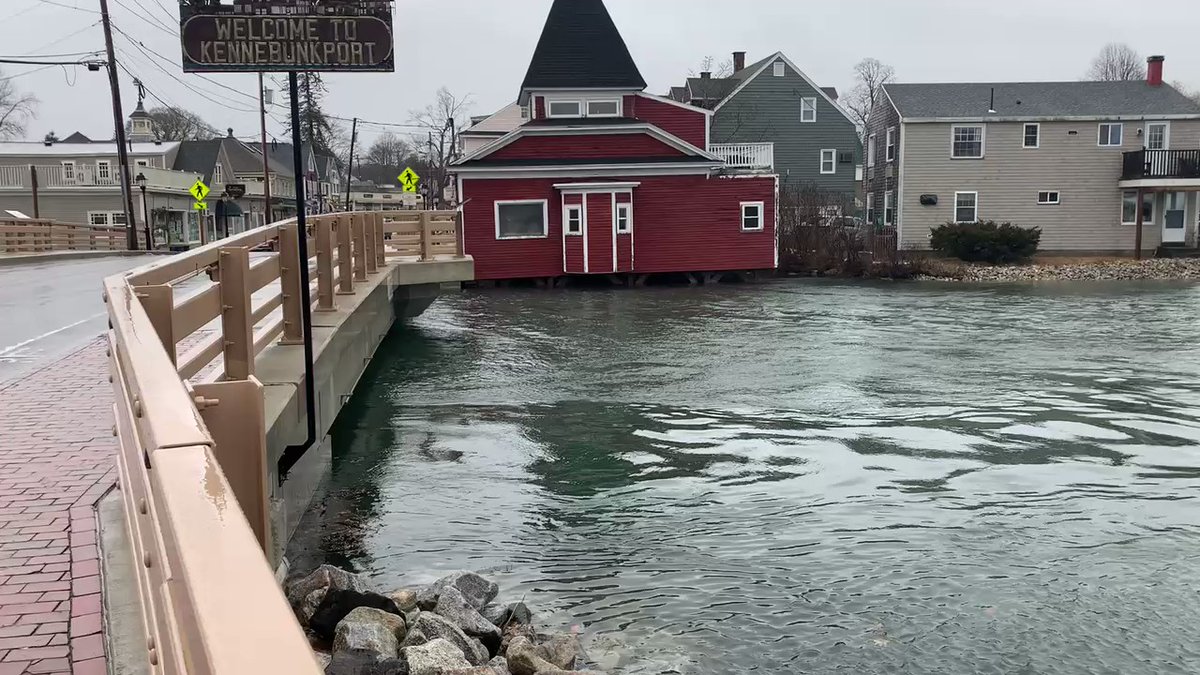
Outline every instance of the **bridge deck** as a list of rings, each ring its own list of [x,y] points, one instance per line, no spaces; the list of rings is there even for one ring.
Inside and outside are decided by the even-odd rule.
[[[104,341],[98,338],[86,346],[19,379],[0,386],[0,534],[0,675],[28,673],[106,674],[102,633],[102,608],[94,505],[115,483],[115,440],[112,435],[111,396]]]

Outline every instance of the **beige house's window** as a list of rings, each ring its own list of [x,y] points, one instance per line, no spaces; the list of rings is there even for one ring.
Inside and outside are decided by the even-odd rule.
[[[972,223],[978,221],[978,192],[955,192],[955,223]]]
[[[1122,192],[1122,224],[1132,225],[1136,224],[1137,216],[1137,191],[1132,190]],[[1149,224],[1154,222],[1154,193],[1143,193],[1143,201],[1142,205],[1143,215],[1143,222]]]
[[[1166,150],[1169,146],[1169,123],[1165,122],[1156,122],[1146,124],[1146,148],[1150,150]]]
[[[1121,147],[1123,139],[1123,124],[1119,123],[1102,123],[1098,125],[1098,145],[1102,147]]]
[[[1060,193],[1057,191],[1040,191],[1038,194],[1038,205],[1056,205],[1060,204]]]
[[[1026,123],[1023,128],[1023,148],[1036,149],[1040,147],[1040,124],[1036,123]]]
[[[983,125],[974,125],[970,126],[952,126],[952,158],[961,159],[983,158],[984,154],[985,134]]]

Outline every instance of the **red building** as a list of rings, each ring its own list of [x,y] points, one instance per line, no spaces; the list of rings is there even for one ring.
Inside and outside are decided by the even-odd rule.
[[[708,151],[710,111],[645,93],[646,84],[601,0],[555,0],[521,89],[520,103],[528,107],[530,120],[508,134],[460,159],[455,165],[463,214],[465,251],[474,258],[478,280],[620,274],[693,273],[774,269],[777,263],[777,176],[727,170],[724,160]]]

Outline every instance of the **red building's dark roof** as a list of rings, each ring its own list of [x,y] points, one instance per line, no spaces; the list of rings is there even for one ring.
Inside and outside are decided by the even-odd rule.
[[[641,90],[647,87],[624,41],[612,20],[602,0],[555,0],[548,17],[522,86],[522,92],[541,89],[586,88],[607,88]]]

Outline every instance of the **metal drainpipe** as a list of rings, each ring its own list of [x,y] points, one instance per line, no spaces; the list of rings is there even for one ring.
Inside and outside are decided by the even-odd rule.
[[[305,393],[307,437],[303,444],[288,446],[284,451],[278,463],[278,483],[282,484],[288,471],[304,456],[317,440],[314,370],[314,355],[312,329],[312,318],[307,229],[305,209],[304,178],[300,128],[297,73],[291,72],[289,76],[291,107],[291,118],[297,213],[297,223],[301,286],[301,308],[304,327]]]

